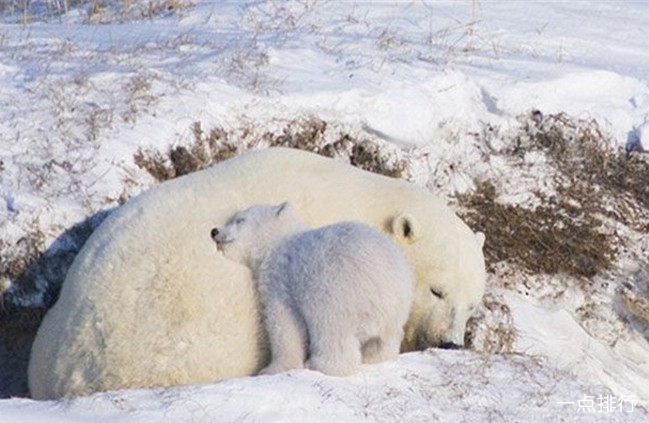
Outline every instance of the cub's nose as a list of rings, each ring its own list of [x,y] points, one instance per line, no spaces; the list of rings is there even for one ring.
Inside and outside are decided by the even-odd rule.
[[[219,232],[218,228],[213,228],[210,233],[212,239],[216,240],[217,235],[218,237]]]

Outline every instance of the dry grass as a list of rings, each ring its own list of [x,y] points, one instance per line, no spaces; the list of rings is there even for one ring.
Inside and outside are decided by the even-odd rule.
[[[158,97],[152,93],[153,83],[157,78],[155,74],[146,72],[138,72],[131,77],[122,87],[121,92],[126,95],[126,103],[128,107],[122,114],[122,118],[125,122],[134,123],[139,115],[147,111],[158,101]]]
[[[24,24],[36,21],[57,18],[74,9],[80,9],[86,16],[85,23],[98,24],[104,24],[146,19],[152,19],[156,17],[166,15],[190,7],[194,4],[194,0],[12,0],[0,0],[0,13],[19,19]]]
[[[21,238],[14,244],[10,244],[0,239],[0,278],[8,280],[15,280],[24,275],[29,267],[38,257],[44,249],[45,235],[40,231],[36,231]],[[34,282],[30,282],[31,287],[33,287]]]
[[[641,265],[630,275],[626,277],[627,280],[617,289],[617,293],[625,312],[631,315],[645,330],[649,330],[649,262]]]
[[[468,320],[465,336],[465,346],[469,349],[490,354],[500,354],[513,353],[515,350],[517,333],[510,308],[505,302],[504,299],[493,293],[487,292],[483,298],[482,305],[474,315]]]
[[[494,152],[522,162],[528,152],[543,152],[548,158],[549,164],[555,168],[553,180],[556,191],[553,195],[535,192],[537,206],[506,204],[499,201],[496,186],[491,182],[478,182],[475,192],[460,197],[460,203],[464,209],[463,216],[472,227],[486,234],[485,255],[491,270],[496,263],[507,261],[533,273],[557,274],[562,273],[581,278],[589,278],[612,267],[616,259],[620,239],[615,232],[615,221],[641,231],[649,232],[649,162],[644,155],[636,154],[629,155],[622,149],[592,120],[573,119],[564,114],[544,116],[537,112],[523,119],[522,129],[506,150]]]
[[[230,142],[228,133],[220,128],[215,128],[206,133],[199,122],[195,122],[192,126],[193,142],[188,146],[179,146],[171,147],[165,152],[153,149],[139,149],[134,156],[135,164],[142,169],[146,170],[156,181],[161,182],[206,168],[213,164],[227,159],[239,154],[241,147]]]
[[[549,274],[564,273],[579,277],[591,277],[611,266],[616,255],[615,240],[612,236],[601,232],[601,221],[594,215],[593,210],[574,207],[566,201],[541,197],[542,205],[530,210],[519,205],[503,204],[497,201],[496,188],[490,183],[480,183],[474,193],[460,197],[460,201],[469,211],[463,215],[473,229],[483,231],[486,236],[484,251],[489,266],[502,261],[508,261],[532,272]]]
[[[638,319],[646,325],[649,325],[649,298],[645,297],[634,296],[628,295],[623,295],[622,297],[624,304],[626,308],[634,317]]]
[[[154,149],[140,149],[133,158],[137,166],[147,171],[155,180],[160,182],[203,169],[252,149],[277,146],[293,148],[311,152],[328,157],[342,158],[357,167],[376,173],[397,178],[406,177],[407,165],[403,160],[393,158],[380,149],[376,143],[368,139],[360,139],[346,133],[334,133],[327,122],[317,118],[306,116],[286,123],[280,131],[256,134],[252,127],[247,126],[228,131],[222,128],[214,128],[206,132],[198,121],[192,125],[193,141],[187,146],[179,146],[171,147],[164,152]]]
[[[562,113],[543,117],[537,113],[534,117],[524,122],[520,138],[514,139],[514,146],[509,154],[519,155],[532,150],[540,150],[547,154],[559,171],[558,176],[559,195],[613,218],[626,225],[630,225],[645,231],[649,231],[649,226],[646,221],[649,213],[649,165],[649,156],[641,154],[629,154],[601,129],[596,121],[575,119]]]
[[[39,229],[11,244],[0,241],[0,256],[2,260],[0,266],[0,279],[11,280],[12,286],[18,288],[8,290],[2,293],[2,304],[7,308],[9,303],[20,304],[19,298],[44,294],[46,306],[54,303],[61,285],[74,258],[95,229],[109,213],[105,211],[96,214],[67,230],[56,239],[49,248],[45,249],[45,236]]]

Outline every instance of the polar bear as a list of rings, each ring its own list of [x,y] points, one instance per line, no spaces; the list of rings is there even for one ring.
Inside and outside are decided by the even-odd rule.
[[[236,214],[222,228],[214,228],[211,233],[218,248],[227,257],[250,267],[257,281],[263,305],[265,325],[269,336],[271,355],[271,362],[259,374],[272,374],[303,367],[308,357],[309,368],[329,375],[344,376],[357,372],[362,362],[370,363],[396,359],[414,295],[414,280],[408,263],[401,249],[389,238],[370,226],[357,222],[342,222],[311,230],[306,229],[288,203],[284,202],[278,206],[254,205]]]
[[[73,262],[55,305],[48,311],[35,338],[28,369],[28,381],[32,397],[40,399],[83,395],[98,391],[207,383],[227,378],[255,374],[269,362],[268,343],[254,280],[248,267],[216,255],[209,230],[224,223],[233,213],[254,204],[273,204],[289,200],[307,227],[315,228],[343,220],[362,221],[393,237],[403,250],[416,277],[415,298],[405,330],[402,352],[439,345],[462,344],[466,321],[482,299],[486,276],[482,245],[484,237],[471,231],[443,201],[411,183],[366,172],[335,160],[293,149],[271,148],[238,156],[202,171],[159,184],[118,208],[95,230]]]

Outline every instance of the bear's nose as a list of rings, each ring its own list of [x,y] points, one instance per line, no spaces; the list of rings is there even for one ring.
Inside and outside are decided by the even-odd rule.
[[[459,345],[452,342],[445,342],[441,344],[440,343],[439,348],[444,349],[453,349],[453,350],[462,348],[463,347]]]
[[[214,239],[218,236],[219,232],[218,228],[213,228],[210,233],[211,234],[211,238]]]

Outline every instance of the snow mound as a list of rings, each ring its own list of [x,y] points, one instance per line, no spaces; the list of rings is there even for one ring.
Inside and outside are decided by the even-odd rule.
[[[105,422],[181,422],[204,421],[236,422],[249,421],[298,421],[307,423],[339,421],[414,422],[449,421],[482,422],[492,419],[499,421],[550,421],[561,415],[574,422],[595,422],[605,420],[611,422],[638,422],[646,420],[647,414],[629,398],[613,396],[608,390],[584,384],[565,371],[561,371],[542,359],[518,355],[491,356],[465,351],[430,351],[404,354],[395,362],[364,366],[360,374],[345,378],[330,377],[308,370],[293,371],[279,375],[242,378],[225,381],[213,385],[179,387],[167,389],[108,392],[78,399],[43,402],[20,400],[2,406],[3,422],[11,423],[36,421],[46,417],[48,422],[100,421]]]

